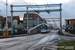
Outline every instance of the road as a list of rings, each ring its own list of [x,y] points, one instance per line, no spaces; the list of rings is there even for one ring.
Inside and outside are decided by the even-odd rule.
[[[54,46],[57,45],[58,42],[63,40],[64,40],[64,38],[68,38],[66,37],[62,38],[64,37],[62,36],[60,36],[56,33],[59,31],[51,31],[50,33],[44,34],[38,33],[40,34],[30,35],[21,37],[17,37],[11,38],[0,39],[0,50],[46,50],[50,49],[54,50],[54,48],[49,48],[52,47],[53,44]],[[70,40],[72,39],[67,39]],[[55,43],[54,44],[54,42],[55,42]],[[56,48],[55,47],[55,49],[56,49]],[[62,39],[62,40],[61,40],[61,39]]]

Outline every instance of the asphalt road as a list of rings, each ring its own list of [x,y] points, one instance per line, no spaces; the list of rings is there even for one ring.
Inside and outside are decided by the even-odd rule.
[[[63,41],[64,38],[68,38],[66,37],[63,38],[63,36],[60,36],[56,33],[59,31],[51,31],[50,33],[44,34],[38,33],[40,34],[31,35],[27,36],[19,37],[10,38],[0,39],[0,50],[49,50],[47,49],[51,50],[55,50],[51,48],[49,48],[53,45],[57,45],[58,41],[61,41],[61,38]],[[52,43],[55,42],[57,43]],[[55,47],[55,49],[56,49],[56,48]]]

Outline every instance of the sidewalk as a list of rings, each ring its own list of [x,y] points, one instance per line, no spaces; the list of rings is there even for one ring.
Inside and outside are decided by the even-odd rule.
[[[62,33],[67,36],[71,36],[74,36],[75,38],[75,34],[73,34],[69,33],[70,34],[68,35],[68,33],[67,31],[66,33],[64,29],[62,32]]]
[[[0,36],[0,38],[6,38],[17,37],[25,36],[32,35],[36,35],[34,34],[19,34],[17,35],[12,35],[4,36]]]
[[[21,34],[17,35],[12,35],[4,36],[0,36],[0,38],[6,38],[15,37],[26,36],[28,35],[26,34]]]

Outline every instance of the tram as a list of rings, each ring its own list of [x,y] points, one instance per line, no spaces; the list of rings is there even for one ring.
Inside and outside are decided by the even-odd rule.
[[[50,30],[51,26],[51,25],[44,23],[42,23],[41,26],[41,33],[46,33],[51,31],[51,28]]]

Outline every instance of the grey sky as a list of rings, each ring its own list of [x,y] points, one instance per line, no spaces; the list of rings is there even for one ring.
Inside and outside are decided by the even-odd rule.
[[[37,3],[35,4],[48,4],[46,3],[51,4],[52,2],[52,4],[56,3],[54,4],[58,3],[56,4],[61,3],[62,3],[62,10],[63,8],[62,13],[62,21],[64,25],[65,23],[64,19],[65,20],[67,18],[75,18],[75,14],[74,16],[75,12],[75,5],[74,7],[75,3],[75,0],[37,0],[39,1],[33,0],[25,0],[25,2],[22,0],[8,0],[8,4],[9,2],[8,7],[8,16],[10,16],[11,15],[10,10],[11,10],[10,7],[11,3],[13,5],[24,5],[29,4],[29,5]],[[6,17],[6,4],[5,6],[6,2],[5,4],[6,0],[0,0],[0,5],[1,15],[5,17]],[[59,17],[59,12],[51,12],[50,15],[46,13],[40,13],[40,16],[43,18],[49,17],[47,18],[52,17]],[[25,12],[18,12],[20,13],[15,13],[13,14],[17,16],[18,15],[19,15],[21,19],[23,17],[24,13]],[[26,8],[24,8],[14,8],[14,10],[22,10]]]

